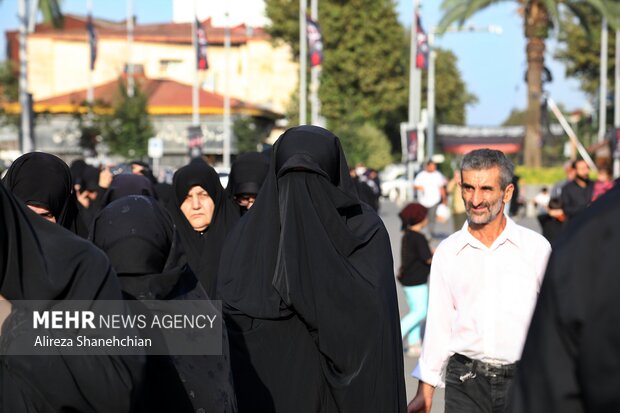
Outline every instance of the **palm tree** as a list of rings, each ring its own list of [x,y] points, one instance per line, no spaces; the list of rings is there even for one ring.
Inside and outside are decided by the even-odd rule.
[[[19,69],[20,73],[19,80],[20,101],[21,109],[21,151],[27,152],[33,149],[33,131],[31,131],[31,121],[30,117],[27,76],[27,60],[26,45],[28,30],[34,27],[37,11],[42,11],[44,22],[50,22],[56,28],[62,27],[63,21],[63,16],[60,7],[59,0],[19,0],[18,10],[19,24]]]
[[[620,17],[620,5],[617,0],[512,0],[518,3],[524,19],[524,34],[527,40],[526,52],[527,58],[528,105],[526,120],[526,132],[524,154],[524,162],[526,166],[541,166],[540,125],[540,107],[542,91],[542,76],[544,68],[544,62],[545,42],[552,27],[559,27],[560,13],[560,6],[571,12],[578,20],[585,30],[589,31],[586,18],[579,6],[587,5],[607,19],[610,24],[617,28]],[[444,14],[439,26],[441,32],[455,22],[463,23],[477,12],[506,0],[443,0],[442,7]]]

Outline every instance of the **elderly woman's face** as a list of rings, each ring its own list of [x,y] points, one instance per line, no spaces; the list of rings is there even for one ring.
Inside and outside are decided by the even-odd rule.
[[[186,218],[194,230],[198,232],[201,232],[207,229],[211,222],[215,207],[213,200],[205,189],[197,185],[190,188],[186,197],[180,207]]]

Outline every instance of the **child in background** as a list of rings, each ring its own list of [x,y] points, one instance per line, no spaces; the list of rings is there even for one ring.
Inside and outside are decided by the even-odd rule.
[[[403,288],[410,311],[401,319],[401,332],[403,339],[407,338],[407,356],[418,357],[420,353],[422,334],[422,323],[426,317],[428,298],[428,279],[432,254],[427,239],[421,232],[428,222],[427,216],[428,212],[427,208],[417,203],[410,203],[398,214],[402,222],[403,235],[401,245],[401,265],[397,277]]]
[[[601,196],[608,191],[614,186],[614,182],[612,178],[612,172],[610,166],[604,166],[599,169],[597,179],[594,184],[591,201],[593,202]]]

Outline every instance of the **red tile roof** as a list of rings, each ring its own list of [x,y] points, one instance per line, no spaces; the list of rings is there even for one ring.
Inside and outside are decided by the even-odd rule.
[[[184,115],[192,113],[192,86],[183,84],[172,80],[160,80],[137,77],[136,81],[148,98],[148,112],[153,115]],[[82,104],[86,99],[86,90],[84,89],[41,100],[35,101],[35,111],[40,112],[46,111],[54,113],[65,113],[87,110]],[[94,97],[96,102],[100,100],[99,110],[105,111],[119,99],[120,95],[121,80],[117,80],[94,87]],[[252,116],[261,116],[275,119],[282,118],[283,115],[240,100],[235,98],[230,98],[231,112],[244,114]],[[223,114],[224,96],[199,89],[200,114]]]

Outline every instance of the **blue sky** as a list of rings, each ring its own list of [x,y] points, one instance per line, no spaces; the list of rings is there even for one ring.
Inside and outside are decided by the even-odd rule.
[[[478,96],[479,102],[467,110],[467,123],[471,125],[497,125],[505,119],[513,107],[524,108],[526,104],[526,85],[524,79],[526,67],[525,54],[525,43],[522,32],[522,19],[517,13],[516,2],[504,2],[474,16],[469,23],[479,26],[498,25],[503,28],[503,35],[484,33],[449,33],[437,39],[435,44],[440,47],[452,50],[458,57],[458,65],[470,91]],[[577,81],[565,79],[563,65],[553,60],[554,40],[547,44],[546,64],[553,74],[554,82],[547,87],[553,99],[570,109],[581,108],[588,105],[585,95],[581,92]],[[133,0],[135,13],[141,23],[170,21],[172,17],[172,0]],[[0,49],[4,58],[5,42],[4,31],[17,28],[17,0],[3,0],[0,4]],[[95,16],[119,20],[124,19],[127,3],[123,0],[93,0],[93,7]],[[440,18],[440,0],[421,0],[423,25],[426,30],[438,23]],[[413,0],[397,0],[397,8],[402,22],[408,27],[411,23]],[[86,0],[64,0],[63,11],[71,13],[86,14]]]

